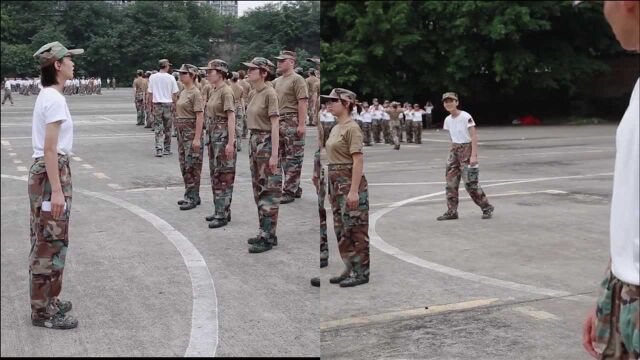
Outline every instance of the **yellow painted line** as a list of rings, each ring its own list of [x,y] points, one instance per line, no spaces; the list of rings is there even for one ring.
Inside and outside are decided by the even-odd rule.
[[[432,315],[445,312],[464,310],[485,306],[489,305],[499,300],[498,298],[490,298],[457,303],[431,306],[427,309],[423,308],[411,309],[399,311],[356,317],[321,322],[320,329],[325,330],[341,327],[359,325],[365,325],[388,322]]]

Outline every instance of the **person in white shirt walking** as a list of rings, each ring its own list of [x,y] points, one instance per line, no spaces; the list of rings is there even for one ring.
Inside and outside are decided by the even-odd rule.
[[[616,136],[616,151],[610,221],[610,262],[604,279],[601,284],[600,294],[596,304],[590,311],[584,324],[582,338],[584,348],[593,358],[623,360],[640,358],[640,209],[640,77],[635,84],[628,107],[617,129]],[[621,46],[627,51],[640,52],[640,3],[636,1],[605,1],[603,8],[604,14]]]
[[[491,219],[494,208],[489,202],[478,182],[479,174],[477,152],[477,138],[476,125],[470,114],[458,109],[458,94],[451,92],[444,93],[442,99],[445,108],[450,114],[445,120],[443,129],[449,131],[451,139],[450,151],[446,167],[446,197],[448,210],[436,220],[449,220],[458,219],[457,209],[458,205],[458,194],[459,184],[462,176],[465,188],[474,202],[481,208],[483,213],[482,219]]]
[[[62,278],[69,241],[68,230],[72,196],[72,183],[69,156],[72,150],[73,136],[73,124],[65,97],[61,94],[66,80],[73,78],[74,63],[70,57],[84,53],[83,49],[69,50],[57,41],[43,46],[33,56],[39,63],[41,68],[43,89],[38,96],[34,107],[32,123],[32,142],[34,162],[30,169],[28,177],[28,189],[31,213],[30,230],[31,244],[29,273],[30,281],[31,317],[33,325],[54,329],[69,329],[77,327],[78,321],[67,314],[72,308],[71,302],[59,300],[62,284]]]
[[[148,101],[151,105],[151,110],[154,114],[154,126],[156,153],[156,157],[161,157],[164,155],[171,155],[171,132],[173,120],[173,115],[175,112],[175,105],[177,100],[178,86],[174,77],[169,73],[171,64],[166,58],[159,60],[159,72],[150,76],[148,86]]]
[[[11,88],[12,84],[12,80],[6,79],[5,77],[4,88],[4,95],[1,104],[3,105],[8,98],[9,102],[10,100],[12,107],[14,104],[12,96],[12,90]]]

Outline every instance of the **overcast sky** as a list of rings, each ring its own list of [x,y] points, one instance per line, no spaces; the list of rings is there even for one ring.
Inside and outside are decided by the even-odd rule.
[[[280,2],[278,1],[238,1],[238,10],[239,16],[243,16],[245,11],[261,6],[267,3],[276,2]]]

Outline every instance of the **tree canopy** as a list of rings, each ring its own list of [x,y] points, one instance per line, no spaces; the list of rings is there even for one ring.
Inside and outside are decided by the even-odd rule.
[[[215,55],[227,61],[233,70],[239,69],[240,62],[248,61],[255,56],[272,58],[282,49],[297,50],[303,66],[308,67],[303,58],[320,54],[320,1],[285,2],[278,4],[271,3],[250,11],[240,18],[222,16],[212,7],[188,1],[137,1],[127,5],[118,5],[102,1],[1,1],[1,34],[2,76],[34,76],[38,74],[38,66],[31,56],[37,49],[48,42],[59,41],[68,47],[78,47],[86,49],[84,54],[75,58],[77,75],[111,77],[128,80],[134,76],[136,69],[156,69],[158,59],[167,58],[177,67],[184,62],[202,66]]]
[[[323,91],[329,91],[331,87],[340,86],[355,89],[364,98],[378,97],[424,103],[427,98],[437,102],[439,94],[452,90],[467,98],[473,97],[476,101],[527,96],[535,91],[549,94],[560,91],[570,95],[582,81],[608,69],[602,59],[622,52],[602,13],[602,4],[574,8],[570,1],[368,1],[364,2],[322,1],[321,46],[323,58]]]

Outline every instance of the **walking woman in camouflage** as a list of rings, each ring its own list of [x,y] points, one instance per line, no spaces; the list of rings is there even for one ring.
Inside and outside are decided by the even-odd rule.
[[[328,181],[329,194],[334,220],[334,226],[340,253],[346,268],[341,275],[331,278],[330,283],[339,283],[341,287],[349,287],[369,283],[369,238],[368,234],[369,218],[369,202],[367,181],[363,174],[363,136],[362,131],[350,115],[355,106],[356,94],[349,90],[336,88],[327,96],[322,96],[328,104],[329,111],[335,116],[337,120],[326,142],[326,147],[328,162]]]
[[[183,64],[179,70],[181,81],[184,87],[180,94],[176,103],[176,119],[175,126],[177,133],[178,147],[180,168],[185,184],[185,190],[184,199],[178,201],[181,210],[189,210],[194,208],[202,202],[199,195],[201,172],[203,161],[203,149],[202,145],[203,125],[204,121],[203,116],[204,104],[200,92],[196,87],[194,82],[198,69],[193,65],[187,64]]]
[[[68,231],[72,197],[72,182],[69,161],[73,140],[73,124],[65,98],[62,93],[65,80],[73,79],[74,63],[70,57],[84,53],[83,49],[69,50],[57,41],[43,46],[33,55],[40,65],[43,89],[38,96],[33,110],[32,138],[34,162],[29,171],[28,190],[30,201],[30,234],[31,244],[29,273],[30,279],[31,317],[33,325],[56,329],[66,329],[75,328],[78,324],[77,320],[67,314],[72,308],[71,301],[63,301],[58,298],[62,287],[62,278],[69,241]]]
[[[205,69],[211,86],[207,102],[205,106],[206,128],[206,134],[205,143],[208,148],[210,176],[213,194],[214,214],[205,218],[209,223],[209,228],[218,228],[227,225],[231,218],[230,208],[232,200],[233,187],[235,178],[236,160],[235,137],[235,108],[233,92],[225,81],[228,77],[229,71],[226,62],[214,58]]]
[[[272,77],[274,72],[272,63],[265,58],[256,57],[250,63],[242,63],[248,67],[248,80],[253,84],[253,89],[249,94],[246,114],[248,127],[250,131],[249,148],[249,157],[254,197],[258,210],[258,216],[259,226],[258,235],[248,240],[250,253],[261,253],[272,249],[277,243],[276,231],[279,207],[282,194],[282,174],[279,162],[279,108],[277,95],[274,88],[267,85],[266,81]]]

